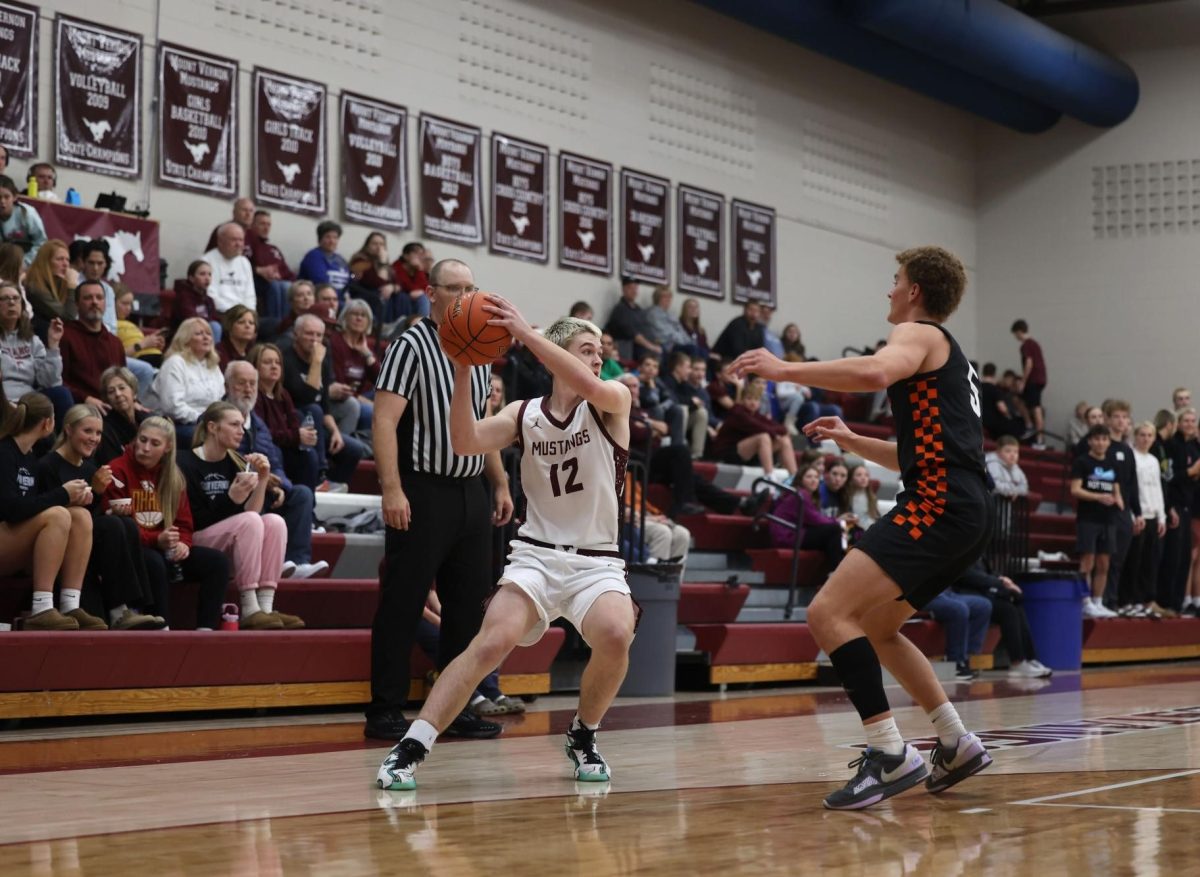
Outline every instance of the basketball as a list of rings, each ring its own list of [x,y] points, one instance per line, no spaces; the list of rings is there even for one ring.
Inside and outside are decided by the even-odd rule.
[[[487,293],[480,292],[459,294],[450,307],[445,318],[439,327],[439,334],[445,350],[452,360],[460,364],[474,366],[490,364],[503,357],[511,346],[512,338],[504,327],[487,325],[492,315],[482,308],[488,301]]]

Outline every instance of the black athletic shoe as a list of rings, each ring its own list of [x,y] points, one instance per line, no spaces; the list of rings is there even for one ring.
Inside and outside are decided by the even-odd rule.
[[[497,737],[501,732],[502,728],[500,724],[482,719],[474,715],[468,710],[464,710],[454,720],[444,732],[442,736],[476,739],[487,739]]]
[[[979,672],[971,668],[969,662],[960,662],[956,664],[955,681],[971,681],[979,677]]]
[[[912,787],[927,777],[927,770],[920,752],[910,745],[906,745],[904,752],[900,755],[890,756],[879,750],[869,748],[857,759],[849,763],[849,767],[859,769],[854,777],[842,788],[824,798],[824,805],[827,809],[840,810],[850,810],[866,808]]]
[[[364,737],[376,739],[397,741],[402,739],[408,730],[410,723],[399,710],[394,710],[367,717],[363,731]]]
[[[598,751],[595,740],[596,732],[584,727],[569,729],[566,735],[565,751],[574,765],[574,778],[581,782],[608,782],[611,778],[611,772],[606,762]]]

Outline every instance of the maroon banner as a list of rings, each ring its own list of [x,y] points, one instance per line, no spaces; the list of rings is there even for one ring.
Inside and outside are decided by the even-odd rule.
[[[297,78],[256,67],[254,71],[254,156],[256,200],[299,213],[322,214],[326,213],[325,86],[317,82]]]
[[[722,195],[680,183],[677,190],[679,244],[678,288],[682,291],[719,299],[723,297],[722,235],[724,226],[724,199]]]
[[[480,177],[482,160],[481,151],[482,131],[476,127],[422,114],[420,120],[421,189],[424,232],[427,236],[455,242],[476,244],[483,243],[482,195]]]
[[[35,154],[37,142],[37,58],[39,13],[37,8],[6,0],[0,3],[0,143],[6,147],[10,156],[31,156]]]
[[[608,275],[612,275],[612,206],[611,191],[612,165],[562,151],[559,160],[559,266]]]
[[[733,300],[740,304],[751,300],[776,306],[775,251],[775,209],[733,199],[731,203],[733,263]]]
[[[621,173],[622,250],[621,273],[646,283],[665,284],[669,282],[669,205],[670,183],[665,179],[622,168]]]
[[[238,153],[237,112],[238,66],[236,61],[200,53],[187,48],[163,43],[160,47],[158,69],[158,181],[165,186],[203,192],[226,198],[237,192]]]
[[[159,267],[159,222],[128,215],[66,205],[60,202],[48,201],[21,197],[21,202],[38,211],[48,237],[69,243],[81,239],[105,238],[109,245],[109,253],[113,263],[108,279],[121,281],[137,292],[156,293],[160,290]]]
[[[58,164],[110,175],[137,178],[141,173],[141,35],[79,20],[59,14],[55,21],[55,126],[56,136],[55,159]]]
[[[492,224],[489,249],[495,253],[544,263],[548,261],[548,218],[549,176],[548,171],[549,149],[545,146],[492,132],[492,171],[491,190]]]
[[[395,229],[411,229],[407,169],[407,112],[405,108],[343,91],[341,99],[341,139],[343,208],[346,219],[377,226]]]

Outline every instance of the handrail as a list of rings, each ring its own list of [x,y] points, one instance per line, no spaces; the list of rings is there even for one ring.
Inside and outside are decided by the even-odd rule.
[[[803,532],[798,520],[792,521],[776,516],[770,510],[772,506],[766,506],[767,511],[760,511],[754,518],[756,526],[765,521],[777,523],[793,530],[794,534],[793,555],[787,602],[784,609],[784,620],[791,620],[798,595],[798,578],[801,544]],[[780,494],[789,492],[796,495],[802,513],[802,500],[798,489],[789,485],[784,485],[764,476],[758,476],[751,484],[751,493],[756,495],[760,484],[771,492]]]

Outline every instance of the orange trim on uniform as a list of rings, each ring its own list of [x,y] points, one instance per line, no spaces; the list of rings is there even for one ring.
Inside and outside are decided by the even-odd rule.
[[[944,512],[948,488],[946,463],[936,384],[936,376],[910,382],[909,401],[911,405],[914,428],[916,466],[921,474],[914,489],[919,501],[910,501],[891,518],[894,524],[905,527],[912,540],[919,540]]]

